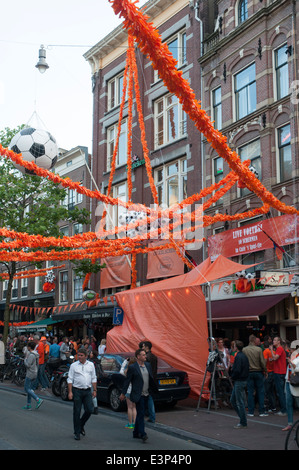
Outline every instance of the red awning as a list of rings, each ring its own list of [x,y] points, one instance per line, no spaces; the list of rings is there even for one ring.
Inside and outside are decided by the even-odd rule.
[[[213,321],[251,321],[258,320],[258,317],[285,298],[291,294],[288,293],[279,294],[262,296],[255,296],[221,300],[211,302],[212,318]]]

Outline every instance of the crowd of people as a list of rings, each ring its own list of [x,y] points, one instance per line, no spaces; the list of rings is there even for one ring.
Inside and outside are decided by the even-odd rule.
[[[36,401],[36,410],[42,405],[43,399],[37,395],[39,388],[44,391],[50,386],[49,380],[45,370],[47,365],[55,364],[56,359],[61,364],[70,363],[67,382],[69,399],[73,401],[73,414],[74,436],[76,440],[80,440],[80,436],[85,434],[85,425],[94,410],[97,391],[97,383],[96,368],[92,363],[96,365],[98,356],[106,352],[106,340],[102,339],[98,344],[94,337],[86,337],[79,340],[71,336],[59,339],[55,336],[34,334],[36,335],[22,335],[12,338],[8,338],[7,343],[6,353],[18,355],[24,358],[26,369],[25,390],[27,394],[27,402],[23,409],[28,411],[32,409],[32,399]],[[148,438],[144,428],[145,413],[148,412],[150,422],[155,423],[155,407],[151,392],[157,390],[157,357],[151,352],[152,344],[148,341],[142,341],[135,353],[135,357],[124,361],[120,374],[124,378],[121,386],[122,392],[120,398],[126,400],[129,423],[125,427],[133,430],[133,437],[141,439],[144,443]],[[81,417],[82,406],[84,410]]]
[[[299,406],[299,387],[292,384],[292,376],[299,371],[299,340],[290,342],[284,341],[279,337],[265,336],[262,342],[257,336],[251,335],[246,346],[239,340],[230,342],[226,339],[217,338],[213,348],[218,350],[217,377],[223,378],[232,384],[230,402],[240,419],[237,429],[247,428],[247,417],[253,417],[256,406],[260,417],[265,417],[272,413],[276,413],[280,416],[286,416],[288,421],[283,431],[288,431],[293,423],[293,408]]]
[[[265,417],[272,413],[287,417],[287,424],[282,431],[288,431],[293,423],[293,407],[299,408],[299,386],[294,384],[292,379],[295,373],[299,373],[299,341],[284,341],[278,336],[273,337],[267,336],[262,340],[252,334],[246,347],[240,340],[233,341],[223,338],[218,338],[210,343],[210,351],[216,354],[214,359],[216,375],[216,396],[221,395],[221,388],[225,383],[231,386],[229,397],[230,404],[239,416],[240,421],[235,428],[240,429],[247,428],[247,417],[253,417],[257,408],[260,417]],[[45,390],[51,385],[45,370],[46,366],[57,361],[61,364],[72,362],[68,376],[69,398],[74,400],[74,431],[76,439],[80,439],[80,434],[85,434],[84,425],[93,411],[92,394],[96,395],[96,382],[95,367],[89,367],[91,362],[96,363],[98,355],[105,353],[107,343],[104,339],[99,342],[93,337],[86,337],[79,340],[72,336],[60,338],[53,336],[36,334],[31,336],[22,335],[12,338],[8,338],[6,352],[22,356],[27,370],[25,385],[27,396],[27,405],[23,408],[30,411],[32,399],[36,401],[36,408],[40,407],[44,401],[37,395],[38,388]],[[145,441],[147,437],[144,428],[144,417],[147,410],[150,422],[155,422],[155,409],[151,391],[156,386],[157,358],[151,351],[152,344],[148,341],[143,341],[135,353],[135,358],[124,361],[120,374],[123,378],[120,398],[127,402],[128,423],[126,427],[133,430],[133,436]],[[0,365],[6,353],[0,348]],[[81,406],[84,406],[84,415],[80,418]],[[85,367],[82,375],[82,367],[78,369],[78,364]]]

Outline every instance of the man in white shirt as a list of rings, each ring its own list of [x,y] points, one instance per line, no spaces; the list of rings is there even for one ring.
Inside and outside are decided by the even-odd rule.
[[[74,434],[76,440],[80,440],[80,434],[85,435],[84,425],[90,417],[94,410],[93,400],[91,399],[97,397],[97,379],[94,364],[87,360],[87,352],[85,348],[80,348],[78,352],[78,361],[70,365],[67,382],[68,382],[68,398],[74,402],[73,411]],[[84,414],[80,418],[82,406],[84,406]]]

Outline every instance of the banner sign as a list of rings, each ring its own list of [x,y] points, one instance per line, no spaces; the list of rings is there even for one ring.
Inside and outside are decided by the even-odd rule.
[[[127,256],[123,255],[123,256],[112,257],[108,257],[101,260],[101,262],[106,264],[106,267],[101,270],[100,281],[100,288],[101,290],[109,288],[131,285],[131,265],[130,267],[131,255]]]
[[[283,246],[299,242],[299,228],[297,214],[291,215],[287,214],[279,217],[263,220],[256,223],[221,232],[208,238],[208,253],[213,261],[221,254],[228,258],[241,255],[245,255],[254,252],[274,248],[273,240],[278,246]]]
[[[151,279],[162,278],[170,276],[179,275],[184,274],[184,264],[183,260],[179,257],[174,248],[170,248],[168,249],[155,251],[148,253],[148,258],[147,279]],[[169,240],[160,240],[158,241],[149,241],[148,247],[150,247],[163,245],[169,243]]]

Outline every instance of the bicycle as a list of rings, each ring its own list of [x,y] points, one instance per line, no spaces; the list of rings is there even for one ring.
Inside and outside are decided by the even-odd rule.
[[[285,442],[285,450],[298,450],[299,448],[299,420],[297,420],[292,426],[290,430],[288,432]]]

